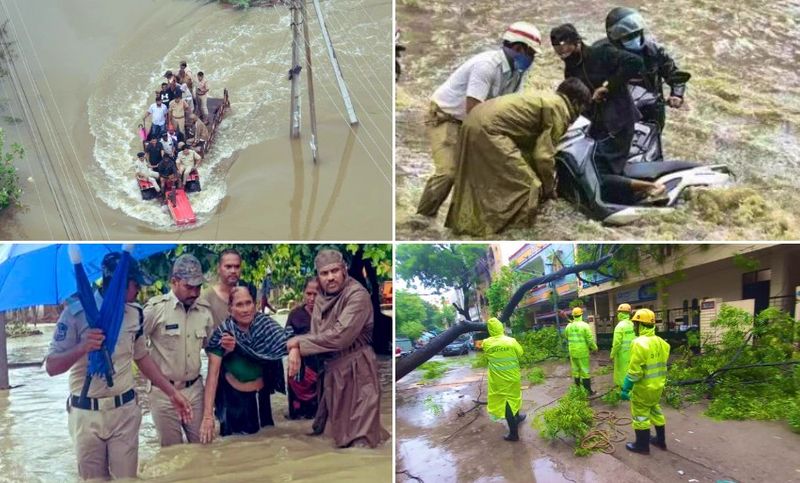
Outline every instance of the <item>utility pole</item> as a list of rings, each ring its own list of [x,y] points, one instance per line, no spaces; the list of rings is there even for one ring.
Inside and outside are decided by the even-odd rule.
[[[291,82],[290,128],[290,134],[291,138],[298,138],[300,134],[301,119],[299,74],[300,70],[299,51],[299,32],[300,12],[297,3],[304,0],[291,0],[290,6],[292,21],[291,25],[293,38],[292,47],[292,65],[288,75]]]
[[[320,27],[327,49],[329,57],[331,63],[337,80],[338,86],[346,108],[348,116],[348,120],[351,125],[358,124],[358,120],[346,85],[335,52],[323,17],[321,8],[318,0],[313,0],[314,6]]]
[[[306,61],[309,103],[311,123],[311,139],[310,144],[313,161],[317,163],[317,153],[318,149],[317,142],[317,130],[315,110],[315,101],[313,85],[313,79],[310,43],[306,10],[305,5],[305,0],[294,0],[299,2],[301,9],[303,25],[303,30],[306,55]]]

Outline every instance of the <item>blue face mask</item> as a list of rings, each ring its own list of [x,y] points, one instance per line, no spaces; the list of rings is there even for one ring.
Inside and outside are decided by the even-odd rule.
[[[534,61],[534,57],[530,57],[523,53],[516,53],[513,58],[514,62],[514,66],[517,71],[523,72],[529,69],[532,65]]]
[[[644,46],[643,39],[641,35],[624,42],[622,42],[622,46],[627,50],[636,51],[641,51]]]

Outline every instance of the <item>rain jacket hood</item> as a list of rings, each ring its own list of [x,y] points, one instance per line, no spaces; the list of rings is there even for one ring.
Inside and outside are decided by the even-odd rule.
[[[491,337],[499,336],[504,334],[504,330],[503,325],[497,318],[490,318],[487,323],[488,332]]]
[[[631,346],[632,342],[635,337],[633,322],[630,319],[630,314],[626,312],[619,312],[617,315],[619,321],[614,330],[612,346],[610,356],[613,361],[614,372],[613,375],[614,383],[618,386],[622,387],[628,368],[630,360]]]

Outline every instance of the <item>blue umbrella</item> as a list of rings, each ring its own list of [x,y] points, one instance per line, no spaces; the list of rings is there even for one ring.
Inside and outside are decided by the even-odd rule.
[[[77,292],[77,284],[73,265],[69,257],[67,244],[0,244],[0,311],[4,311],[40,305],[56,305]],[[89,280],[95,280],[102,274],[101,263],[103,258],[107,253],[121,251],[122,244],[80,244],[84,269]],[[144,259],[151,255],[174,248],[176,244],[137,244],[134,249],[132,255],[134,259]]]

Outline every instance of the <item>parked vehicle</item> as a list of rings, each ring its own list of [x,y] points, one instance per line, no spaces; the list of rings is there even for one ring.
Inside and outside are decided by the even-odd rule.
[[[454,341],[449,344],[442,350],[441,354],[444,356],[467,355],[469,352],[471,343],[469,335],[461,335]]]
[[[398,358],[404,357],[413,352],[414,346],[411,340],[407,338],[397,338],[395,341],[395,357]]]

